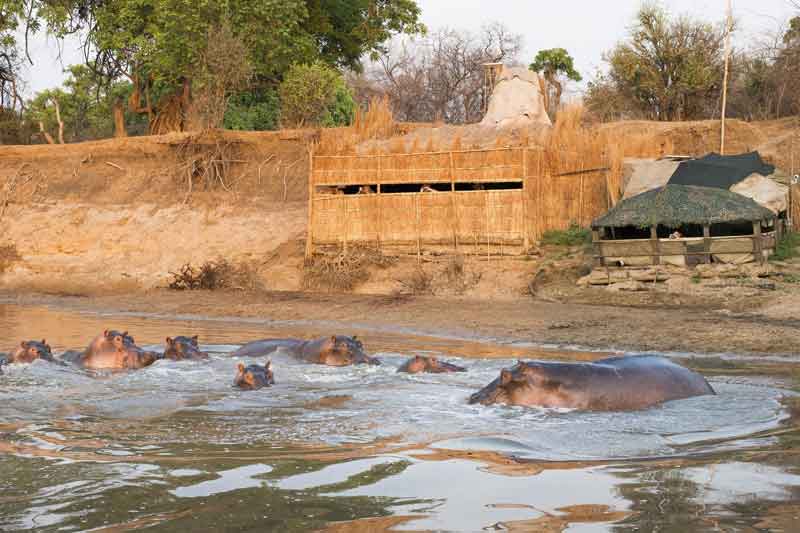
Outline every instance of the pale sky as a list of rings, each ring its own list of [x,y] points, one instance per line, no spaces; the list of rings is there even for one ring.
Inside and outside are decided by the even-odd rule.
[[[458,29],[479,30],[483,24],[493,21],[503,22],[512,32],[523,34],[526,47],[522,61],[528,63],[539,49],[564,47],[574,56],[577,70],[586,78],[591,78],[597,69],[603,67],[601,55],[624,37],[642,0],[418,0],[422,13],[423,22],[431,29],[445,26]],[[40,35],[32,39],[31,54],[35,64],[29,68],[26,77],[29,95],[42,89],[59,86],[63,79],[63,66],[83,62],[83,56],[77,40],[64,42],[60,58],[56,40]],[[734,15],[740,24],[734,41],[738,47],[745,46],[764,32],[774,32],[796,11],[789,0],[733,0]],[[725,0],[663,0],[662,4],[673,14],[687,13],[708,20],[723,21],[725,13]]]

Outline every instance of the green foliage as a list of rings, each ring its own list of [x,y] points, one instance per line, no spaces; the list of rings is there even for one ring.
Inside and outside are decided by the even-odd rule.
[[[220,26],[223,19],[229,19],[233,33],[243,40],[256,75],[263,80],[279,80],[293,63],[310,63],[319,59],[329,64],[358,68],[362,55],[378,50],[392,34],[424,32],[424,27],[418,20],[420,11],[414,0],[342,0],[321,2],[317,0],[113,0],[90,2],[83,0],[54,1],[63,7],[50,14],[51,24],[64,32],[77,23],[88,30],[87,37],[100,60],[98,64],[109,77],[117,77],[130,66],[140,73],[147,73],[156,81],[165,81],[175,84],[184,78],[192,78],[209,30]]]
[[[280,104],[276,90],[263,90],[240,93],[229,100],[224,120],[224,128],[234,130],[247,130],[258,131],[275,130],[279,128]]]
[[[574,61],[565,48],[553,48],[539,51],[529,69],[535,72],[542,73],[548,78],[558,75],[563,75],[573,81],[579,82],[583,79],[580,74],[574,69]]]
[[[356,103],[352,92],[348,86],[344,83],[344,79],[340,77],[340,82],[336,83],[334,94],[333,101],[329,106],[321,121],[321,126],[328,127],[347,126],[351,124],[354,118],[356,109]]]
[[[800,233],[788,231],[783,234],[781,239],[777,244],[775,251],[770,259],[777,261],[784,261],[796,257],[798,254],[797,248],[800,247]]]
[[[683,120],[710,116],[717,107],[722,78],[724,30],[704,22],[685,17],[672,18],[659,4],[645,4],[637,14],[636,21],[627,38],[603,56],[610,68],[607,76],[597,80],[587,95],[588,107],[601,107],[596,98],[608,98],[609,91],[618,93],[630,106],[630,110],[644,117],[661,120]]]
[[[111,137],[114,131],[113,113],[112,108],[116,101],[124,102],[133,90],[131,84],[126,82],[118,82],[108,86],[86,66],[74,65],[67,68],[68,75],[62,88],[45,90],[38,93],[27,103],[24,122],[36,124],[42,123],[46,131],[56,138],[58,127],[54,102],[57,101],[64,126],[65,142],[72,142]],[[126,124],[136,125],[140,118],[134,113],[127,112],[126,117]]]
[[[544,232],[541,243],[546,245],[569,246],[576,246],[591,243],[591,231],[580,226],[573,222],[567,230],[549,230]]]
[[[330,126],[345,125],[351,122],[355,106],[352,95],[346,85],[343,76],[337,71],[321,62],[317,62],[310,64],[295,65],[287,73],[279,89],[281,104],[281,118],[283,126],[298,127],[317,125]]]

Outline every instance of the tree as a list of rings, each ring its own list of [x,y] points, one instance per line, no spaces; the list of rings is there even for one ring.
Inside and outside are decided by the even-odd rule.
[[[581,75],[575,70],[573,58],[569,54],[565,48],[553,48],[539,51],[529,69],[544,76],[547,83],[554,93],[552,100],[546,96],[547,106],[552,118],[560,106],[561,97],[563,92],[563,83],[559,78],[563,76],[568,80],[578,82],[582,81]]]
[[[604,55],[604,59],[609,65],[608,75],[597,83],[606,87],[611,87],[624,99],[630,101],[634,111],[648,118],[659,120],[681,120],[714,116],[722,82],[722,73],[724,29],[685,16],[672,19],[664,9],[655,4],[646,4],[640,10],[626,40]],[[591,90],[587,98],[589,107],[597,107],[598,103],[592,101]],[[595,91],[595,95],[603,93]]]
[[[201,54],[200,70],[195,82],[195,109],[198,115],[203,129],[214,129],[222,126],[231,96],[246,87],[252,75],[252,69],[247,58],[247,51],[241,38],[233,34],[230,23],[227,19],[223,19],[221,25],[208,32],[205,51]]]
[[[109,137],[113,134],[121,135],[130,125],[141,131],[141,126],[137,124],[137,114],[126,113],[120,105],[117,118],[123,123],[115,125],[114,107],[119,103],[127,100],[133,89],[130,83],[118,82],[108,86],[87,67],[83,65],[74,65],[67,68],[68,75],[62,88],[41,91],[28,101],[23,116],[24,121],[35,126],[42,138],[48,142],[72,142]]]
[[[353,82],[359,89],[358,99],[362,104],[383,93],[390,97],[395,118],[404,121],[443,121],[456,124],[479,122],[483,116],[484,76],[482,64],[489,62],[516,62],[522,47],[522,36],[512,33],[500,23],[486,25],[479,33],[444,28],[416,40],[395,40],[368,69],[364,77]]]
[[[312,63],[318,59],[330,65],[359,68],[361,56],[381,52],[383,42],[394,33],[415,33],[425,30],[419,20],[419,9],[414,0],[355,0],[323,2],[315,0],[50,0],[62,8],[45,11],[49,25],[58,33],[67,33],[77,27],[85,29],[86,49],[93,52],[88,64],[109,81],[127,76],[135,86],[134,107],[152,118],[150,123],[182,127],[183,121],[157,121],[160,106],[186,115],[190,110],[191,88],[209,30],[219,26],[223,17],[229,20],[232,33],[243,41],[245,57],[253,69],[256,90],[275,87],[293,63]]]
[[[319,61],[311,64],[293,66],[286,75],[279,89],[281,104],[281,121],[285,126],[300,127],[320,125],[325,126],[334,126],[349,125],[352,121],[355,105],[352,95],[346,85],[343,76],[336,70]]]

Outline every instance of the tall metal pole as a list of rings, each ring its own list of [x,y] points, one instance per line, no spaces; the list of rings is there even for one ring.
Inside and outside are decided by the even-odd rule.
[[[730,41],[733,24],[731,0],[726,1],[727,7],[725,44],[723,89],[722,98],[721,123],[721,133],[720,154],[724,156],[725,150],[725,138],[726,116],[727,94],[729,71]]]

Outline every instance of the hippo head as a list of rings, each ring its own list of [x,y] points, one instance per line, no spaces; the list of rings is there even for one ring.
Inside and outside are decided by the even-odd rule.
[[[331,366],[345,366],[362,364],[377,365],[382,364],[377,358],[373,358],[367,355],[364,351],[362,342],[355,337],[339,336],[333,336],[325,340],[320,348],[320,361],[325,364]]]
[[[44,339],[40,342],[36,341],[22,341],[16,350],[13,355],[13,361],[20,363],[30,363],[38,359],[53,361],[53,358],[51,348]]]
[[[416,355],[407,361],[398,371],[412,373],[412,374],[425,372],[434,373],[459,372],[467,371],[465,368],[440,360],[436,357],[432,356],[431,357]]]
[[[563,405],[563,393],[559,381],[553,381],[543,366],[536,363],[526,363],[519,361],[513,368],[502,370],[499,377],[482,389],[469,397],[469,404],[478,404],[489,405],[498,403],[512,405],[533,405],[545,407],[559,407]]]
[[[260,366],[256,364],[246,366],[240,362],[238,366],[238,372],[234,381],[234,386],[246,390],[255,390],[275,384],[271,360],[268,360],[265,366]]]
[[[135,344],[133,337],[129,335],[127,331],[121,333],[114,330],[105,330],[103,334],[105,344],[123,355],[122,364],[122,368],[133,369],[138,369],[146,367],[152,364],[163,356],[155,352],[143,350]]]
[[[174,360],[194,359],[207,358],[207,353],[199,351],[198,336],[189,337],[185,336],[177,336],[173,338],[169,337],[166,338],[166,349],[164,353],[164,358]]]

